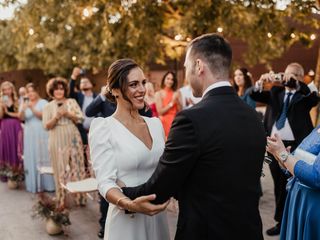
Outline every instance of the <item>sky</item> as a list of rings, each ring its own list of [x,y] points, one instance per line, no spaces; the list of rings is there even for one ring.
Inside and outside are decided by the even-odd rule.
[[[0,20],[7,19],[8,19],[12,18],[14,14],[14,10],[18,5],[22,3],[22,4],[27,2],[27,0],[19,0],[20,3],[12,4],[5,8],[0,6]],[[2,3],[5,1],[1,0],[0,1],[0,3]]]

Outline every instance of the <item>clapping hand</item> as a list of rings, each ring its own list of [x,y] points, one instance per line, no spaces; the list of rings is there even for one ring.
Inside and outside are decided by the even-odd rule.
[[[137,212],[145,214],[151,216],[155,215],[164,210],[165,210],[169,203],[169,200],[162,204],[153,204],[149,201],[152,201],[156,199],[156,195],[154,194],[150,194],[152,195],[142,196],[137,198],[132,201],[128,204],[129,210],[133,212]]]
[[[22,105],[22,111],[24,111],[28,108],[32,108],[31,104],[29,103],[31,102],[28,102],[24,101]]]
[[[99,93],[103,96],[106,96],[108,92],[107,87],[108,86],[104,86],[102,87],[101,88],[101,92]]]
[[[68,113],[67,109],[63,106],[60,106],[60,108],[59,106],[56,114],[56,118],[59,119],[64,116],[66,116],[67,118]]]
[[[290,153],[291,146],[290,146],[286,148],[283,143],[283,142],[280,138],[278,134],[274,134],[274,136],[272,137],[267,137],[267,145],[266,150],[275,157],[278,162],[284,167],[282,162],[280,161],[279,160],[278,156],[281,152],[286,151],[289,153]]]

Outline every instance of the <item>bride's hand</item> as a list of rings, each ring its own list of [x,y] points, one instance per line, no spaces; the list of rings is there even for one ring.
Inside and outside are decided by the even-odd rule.
[[[126,187],[125,183],[118,179],[117,178],[116,183],[120,188]]]

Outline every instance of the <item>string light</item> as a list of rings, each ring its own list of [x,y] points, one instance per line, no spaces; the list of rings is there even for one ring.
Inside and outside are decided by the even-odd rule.
[[[295,38],[297,36],[293,33],[291,33],[290,36],[291,38]]]
[[[269,38],[273,37],[272,36],[272,35],[269,31],[267,34],[268,39]]]
[[[36,45],[36,49],[37,47],[39,49],[44,47],[44,44],[43,43],[39,43]]]
[[[74,63],[77,59],[77,57],[76,56],[72,56],[72,60]]]
[[[31,37],[34,33],[34,31],[31,27],[28,32],[30,36],[31,34]]]
[[[316,35],[315,34],[311,34],[310,37],[311,40],[315,40],[316,39]]]
[[[217,32],[222,33],[223,32],[223,28],[222,27],[218,27],[217,30]]]
[[[176,41],[180,41],[182,39],[182,35],[181,34],[177,34],[174,38]]]
[[[84,18],[86,18],[90,16],[90,12],[88,8],[84,8],[82,14]]]

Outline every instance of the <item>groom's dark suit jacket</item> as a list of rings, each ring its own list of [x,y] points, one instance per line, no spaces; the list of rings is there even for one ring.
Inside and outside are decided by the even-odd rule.
[[[197,105],[178,114],[173,123],[166,143],[164,152],[154,173],[146,183],[137,187],[129,187],[123,188],[124,194],[133,199],[139,196],[156,193],[156,203],[162,203],[174,195],[179,201],[179,216],[175,240],[198,240],[215,239],[219,240],[228,239],[232,240],[237,239],[256,240],[263,239],[262,232],[262,226],[258,208],[259,194],[258,188],[264,156],[266,141],[264,129],[256,112],[248,106],[239,98],[231,87],[222,87],[210,90]]]

